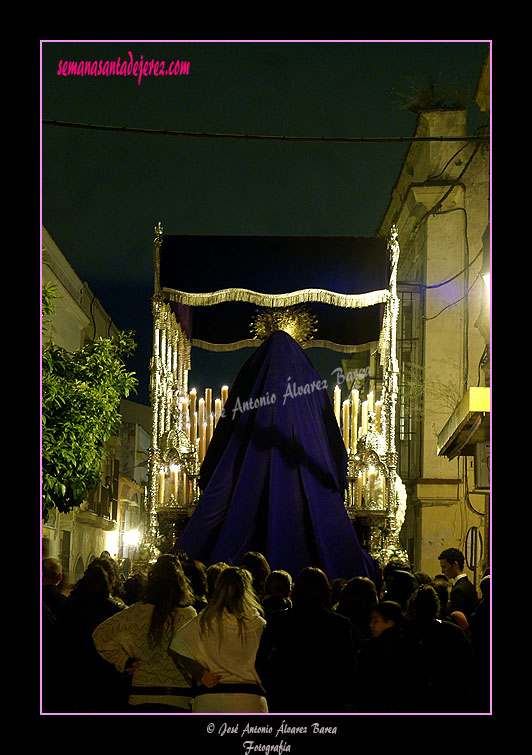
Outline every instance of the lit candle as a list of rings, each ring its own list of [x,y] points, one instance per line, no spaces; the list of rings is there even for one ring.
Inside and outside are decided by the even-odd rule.
[[[357,478],[357,502],[359,507],[361,507],[362,503],[362,497],[363,489],[362,487],[363,483],[362,474],[360,471]]]
[[[211,412],[208,416],[207,431],[207,449],[212,439],[213,434],[214,430],[214,416]]]
[[[178,488],[178,473],[179,467],[174,464],[171,468],[171,473],[172,491],[176,500],[177,500]]]
[[[341,394],[341,390],[339,386],[340,385],[336,385],[334,391],[334,411],[339,427],[340,425],[340,416]]]
[[[221,389],[221,400],[222,408],[227,400],[229,389],[227,385],[223,385]]]
[[[345,400],[343,403],[343,438],[347,450],[349,447],[349,400]]]
[[[380,433],[382,431],[381,428],[381,417],[382,405],[382,401],[377,401],[375,404],[375,428],[376,432]]]
[[[367,433],[368,417],[368,401],[366,400],[362,402],[362,435],[365,435]]]
[[[181,503],[186,503],[187,480],[184,469],[179,472],[179,489],[181,497]]]
[[[201,428],[202,428],[205,421],[205,402],[204,398],[200,398],[198,402],[198,425],[201,432]]]
[[[359,392],[356,388],[351,391],[352,409],[351,420],[352,424],[351,433],[351,438],[352,448],[355,453],[356,451],[356,447],[358,424],[358,414],[359,396]]]
[[[373,411],[374,403],[374,394],[375,393],[371,392],[367,394],[368,406],[368,414],[369,414]]]
[[[193,419],[193,429],[192,440],[193,444],[197,444],[198,434],[198,416],[197,412],[194,412]]]
[[[375,485],[375,467],[370,466],[368,470],[369,476],[369,497],[370,501],[374,501],[375,493],[374,495]]]
[[[162,469],[159,473],[159,479],[158,500],[159,504],[162,504],[164,500],[165,484],[165,474],[163,470]]]
[[[174,339],[172,354],[172,370],[175,376],[177,374],[178,368],[178,352],[177,343]]]
[[[212,409],[212,389],[210,388],[206,388],[205,393],[205,400],[206,416],[210,416]]]
[[[196,410],[196,390],[194,387],[190,392],[190,415],[191,419],[193,417]]]
[[[201,426],[201,432],[199,442],[199,460],[201,464],[204,460],[206,448],[206,441],[207,423],[203,422]]]
[[[215,428],[221,416],[221,414],[222,404],[220,399],[216,399],[215,402]]]
[[[186,427],[186,432],[189,443],[191,442],[191,427],[190,422],[187,422]]]

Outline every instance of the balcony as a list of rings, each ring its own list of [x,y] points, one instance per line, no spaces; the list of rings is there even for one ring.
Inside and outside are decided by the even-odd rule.
[[[445,456],[450,460],[458,456],[475,456],[475,447],[477,443],[490,441],[490,388],[484,387],[470,387],[438,436],[437,452],[439,456]]]

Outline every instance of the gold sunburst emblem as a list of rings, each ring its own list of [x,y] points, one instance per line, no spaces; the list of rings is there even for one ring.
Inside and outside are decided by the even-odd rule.
[[[262,340],[267,339],[273,332],[281,330],[286,332],[299,343],[303,344],[312,339],[313,335],[317,329],[317,318],[303,307],[296,306],[284,308],[260,308],[255,315],[251,323],[250,329],[253,337]]]

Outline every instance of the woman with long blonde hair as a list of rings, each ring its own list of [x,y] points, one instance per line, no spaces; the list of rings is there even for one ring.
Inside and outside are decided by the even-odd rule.
[[[253,590],[251,574],[244,568],[228,567],[220,573],[212,596],[207,606],[200,614],[176,632],[169,649],[175,653],[175,660],[193,673],[196,679],[201,682],[196,691],[192,712],[236,712],[267,713],[268,709],[259,677],[255,669],[255,657],[265,624],[262,608]]]

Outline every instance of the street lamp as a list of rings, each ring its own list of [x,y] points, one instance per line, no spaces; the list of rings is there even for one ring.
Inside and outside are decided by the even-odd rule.
[[[128,546],[135,547],[137,546],[140,540],[140,532],[136,529],[132,529],[124,533],[124,544]]]

